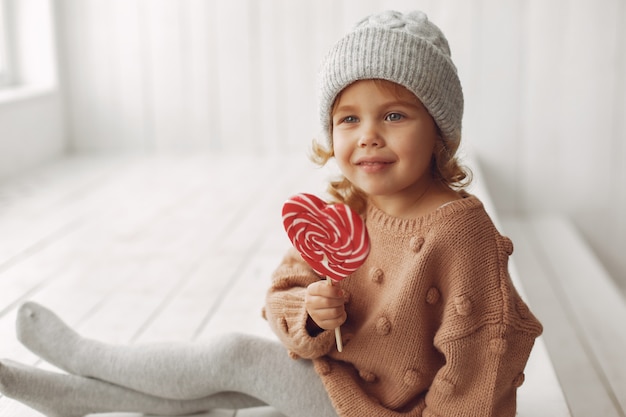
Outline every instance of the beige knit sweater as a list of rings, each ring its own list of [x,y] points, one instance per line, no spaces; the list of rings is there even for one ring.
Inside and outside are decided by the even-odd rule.
[[[313,338],[306,330],[307,315],[303,303],[305,287],[319,278],[294,250],[290,250],[273,276],[273,283],[267,295],[265,314],[270,325],[294,358],[311,358],[340,417],[422,416],[427,417],[514,417],[516,408],[516,391],[524,379],[523,371],[535,339],[543,329],[514,289],[508,273],[507,263],[513,249],[511,241],[498,233],[482,204],[476,197],[469,196],[444,206],[427,216],[412,220],[392,218],[373,206],[368,207],[365,218],[371,241],[371,252],[365,264],[340,284],[348,294],[346,306],[348,318],[342,328],[344,349],[341,354],[335,349],[334,331],[326,331]]]

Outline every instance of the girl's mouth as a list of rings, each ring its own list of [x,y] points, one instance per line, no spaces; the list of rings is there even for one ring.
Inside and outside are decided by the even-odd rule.
[[[368,173],[373,173],[383,171],[393,163],[389,161],[379,160],[363,160],[357,162],[356,165],[364,171]]]

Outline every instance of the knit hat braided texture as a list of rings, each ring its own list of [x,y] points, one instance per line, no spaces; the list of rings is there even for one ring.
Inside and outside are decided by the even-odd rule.
[[[419,11],[404,14],[394,11],[388,11],[369,16],[358,23],[353,30],[338,41],[331,49],[322,64],[318,80],[318,88],[321,124],[326,134],[330,134],[331,109],[337,96],[342,90],[355,81],[365,79],[383,79],[402,85],[418,97],[432,116],[442,132],[444,139],[456,144],[460,141],[463,110],[463,93],[447,40],[440,29],[428,20],[427,15]]]

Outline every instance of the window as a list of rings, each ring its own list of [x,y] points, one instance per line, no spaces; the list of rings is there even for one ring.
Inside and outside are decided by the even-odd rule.
[[[7,5],[5,0],[0,0],[0,88],[9,85],[11,81],[10,61],[9,46],[9,36],[8,29],[9,27],[7,17]]]

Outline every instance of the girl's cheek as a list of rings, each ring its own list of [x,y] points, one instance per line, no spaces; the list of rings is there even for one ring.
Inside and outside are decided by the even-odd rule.
[[[339,141],[334,140],[333,143],[333,149],[335,157],[338,161],[339,162],[343,162],[343,161],[347,156],[348,158],[348,153],[344,143],[343,142],[339,140]]]
[[[343,136],[341,132],[334,131],[336,132],[333,134],[332,139],[333,149],[335,153],[345,153],[346,151],[347,145],[347,141]]]

